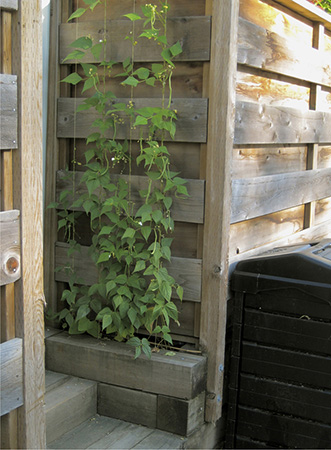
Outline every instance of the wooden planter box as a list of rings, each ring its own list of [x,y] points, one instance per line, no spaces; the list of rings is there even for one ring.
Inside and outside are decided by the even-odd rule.
[[[70,336],[65,332],[46,338],[46,369],[53,371],[59,371],[66,374],[97,381],[98,385],[98,413],[112,417],[186,436],[190,434],[204,423],[204,413],[207,365],[207,360],[205,356],[192,355],[178,352],[173,356],[167,356],[164,350],[153,354],[150,360],[144,355],[134,360],[134,350],[125,344],[106,340],[100,341],[88,336]]]

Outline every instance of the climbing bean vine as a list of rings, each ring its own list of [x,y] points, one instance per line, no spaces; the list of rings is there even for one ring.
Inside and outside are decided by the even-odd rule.
[[[168,0],[160,0],[158,4],[146,4],[138,14],[134,11],[124,16],[132,23],[131,31],[125,39],[131,41],[131,53],[122,63],[106,60],[107,37],[96,43],[90,36],[79,37],[70,46],[74,49],[65,59],[82,60],[88,52],[96,60],[103,59],[101,63],[95,64],[81,62],[82,73],[77,70],[61,81],[74,85],[83,84],[82,92],[91,94],[78,107],[77,112],[93,109],[99,114],[92,126],[96,130],[87,137],[84,170],[79,188],[83,193],[77,196],[74,172],[71,190],[62,191],[58,202],[50,205],[59,209],[58,228],[64,230],[69,247],[68,256],[72,263],[65,268],[70,274],[69,287],[61,294],[66,306],[57,316],[71,334],[88,333],[94,337],[109,336],[118,341],[126,341],[135,348],[136,358],[143,352],[151,356],[150,336],[160,336],[164,342],[172,343],[170,331],[171,320],[178,323],[178,310],[172,299],[174,291],[182,301],[183,290],[169,274],[164,263],[171,260],[171,248],[174,223],[171,212],[174,197],[186,197],[188,193],[183,179],[170,168],[170,157],[165,141],[175,137],[177,112],[171,108],[172,98],[172,87],[171,83],[174,67],[173,59],[182,52],[180,42],[168,45],[167,32]],[[75,270],[73,254],[79,252],[80,247],[76,238],[75,223],[79,214],[87,214],[93,234],[89,254],[97,269],[98,279],[92,286],[84,286]],[[160,62],[137,68],[134,60],[136,45],[144,45],[144,40],[153,41],[160,50]],[[134,98],[134,89],[143,83],[151,89],[159,89],[160,105],[151,107],[147,106],[137,107]],[[133,195],[132,172],[133,163],[144,167],[146,182],[139,191],[139,200]],[[108,79],[119,82],[123,86],[129,86],[130,98],[126,103],[118,101],[114,93],[106,88]],[[100,4],[107,7],[103,0],[83,0],[86,7],[77,9],[68,20],[77,19]],[[114,174],[117,163],[126,164],[129,174],[126,178]],[[122,127],[129,127],[129,135],[126,140],[116,138]],[[143,31],[136,37],[135,22],[143,22]],[[147,330],[150,338],[142,338],[136,335],[141,328]],[[134,135],[139,147],[139,156],[133,157]],[[74,171],[77,164],[75,156],[72,163]]]

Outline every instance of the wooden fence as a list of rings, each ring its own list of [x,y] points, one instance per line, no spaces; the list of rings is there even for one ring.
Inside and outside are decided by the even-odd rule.
[[[42,256],[42,186],[41,93],[41,9],[38,1],[24,0],[0,0],[0,21],[1,25],[0,42],[1,53],[0,60],[0,154],[1,161],[0,230],[1,340],[0,348],[1,358],[0,370],[1,390],[1,448],[45,448],[45,425],[43,405],[44,387],[43,261]]]
[[[229,264],[271,247],[305,239],[320,239],[331,232],[331,71],[330,67],[331,43],[331,21],[329,16],[304,0],[223,0],[170,0],[169,38],[171,43],[180,40],[184,51],[178,58],[173,79],[173,105],[179,111],[178,132],[174,141],[169,143],[174,169],[188,179],[189,199],[172,207],[176,222],[171,269],[184,288],[184,302],[179,306],[181,327],[173,326],[175,338],[200,345],[208,354],[208,375],[206,420],[215,420],[221,416],[227,300],[228,296]],[[84,112],[73,114],[83,95],[79,85],[73,89],[58,82],[73,70],[73,61],[63,60],[74,37],[87,33],[98,41],[104,32],[103,9],[97,7],[92,14],[86,14],[73,24],[66,23],[67,18],[78,5],[77,1],[54,2],[52,11],[51,62],[50,87],[46,202],[54,201],[66,187],[63,171],[72,162],[74,145],[76,161],[83,162],[84,140],[94,119],[93,114]],[[55,309],[66,275],[53,269],[66,263],[66,245],[60,242],[56,229],[56,212],[47,211],[45,227],[45,254],[49,269],[46,274],[47,300]],[[127,41],[123,41],[129,26],[122,16],[146,2],[142,1],[109,1],[106,26],[111,58],[121,61],[128,55]],[[135,94],[137,104],[157,105],[158,100],[152,90],[140,85]],[[139,62],[155,62],[159,57],[147,46],[138,46],[136,53]],[[86,221],[82,220],[76,227],[83,246],[89,246],[91,238]],[[95,274],[90,270],[87,257],[76,261],[88,284],[93,282]],[[123,85],[114,88],[119,101],[129,101],[130,93]],[[133,174],[134,190],[145,183],[144,174],[137,169]],[[125,137],[128,131],[124,128],[121,137]],[[75,177],[82,177],[78,170]]]

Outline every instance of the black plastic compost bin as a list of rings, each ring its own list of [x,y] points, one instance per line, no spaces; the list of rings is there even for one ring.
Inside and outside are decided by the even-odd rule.
[[[226,448],[289,448],[294,449],[331,448],[331,238],[320,242],[277,248],[262,255],[239,262],[231,278],[231,286],[235,296],[234,305],[229,380]]]

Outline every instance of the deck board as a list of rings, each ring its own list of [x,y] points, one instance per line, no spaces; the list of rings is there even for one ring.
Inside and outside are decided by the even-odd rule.
[[[179,449],[184,447],[185,439],[170,433],[160,431],[137,425],[111,418],[97,415],[86,421],[57,440],[48,445],[48,450],[59,449],[124,449],[128,450],[133,449],[159,449],[164,448]]]

